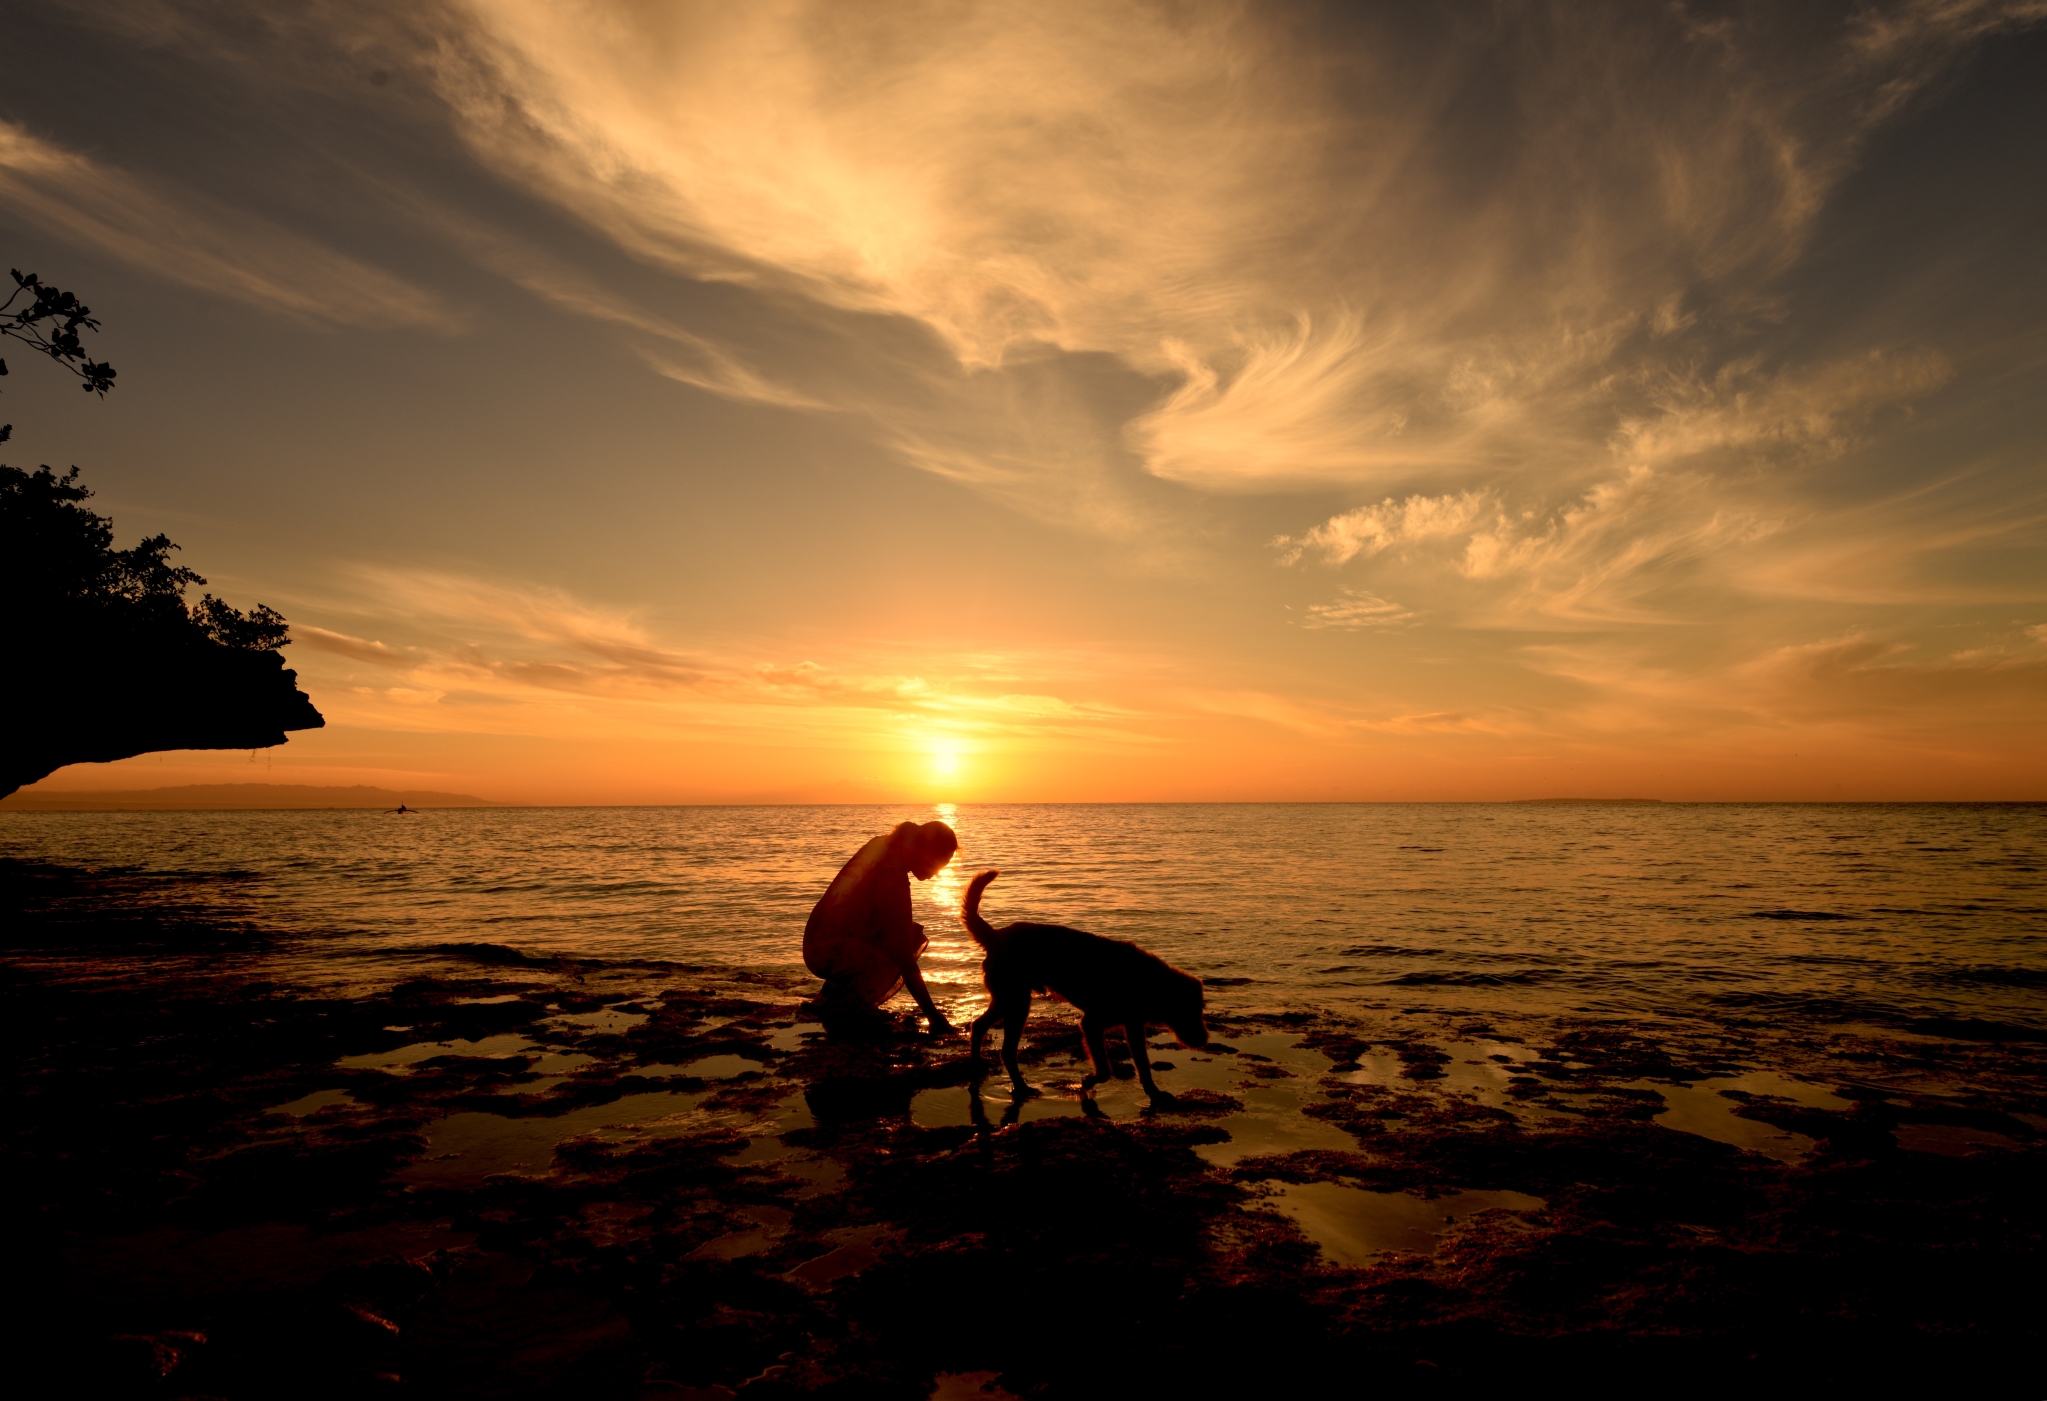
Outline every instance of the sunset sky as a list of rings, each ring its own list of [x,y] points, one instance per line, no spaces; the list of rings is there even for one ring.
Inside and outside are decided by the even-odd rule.
[[[2047,797],[2047,0],[1840,4],[655,3],[480,0],[284,4],[4,1],[12,62],[0,99],[0,260],[84,295],[120,381],[103,403],[21,354],[0,389],[13,466],[78,464],[124,543],[164,530],[219,594],[291,619],[290,663],[330,723],[265,755],[182,753],[60,770],[41,789],[254,781],[450,789],[508,801]]]

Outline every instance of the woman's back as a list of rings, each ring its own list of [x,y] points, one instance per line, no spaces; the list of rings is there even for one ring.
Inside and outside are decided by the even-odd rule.
[[[913,924],[908,872],[901,861],[889,861],[890,851],[915,834],[915,824],[905,823],[890,832],[871,839],[846,862],[812,910],[806,924],[803,953],[806,965],[821,976],[830,976],[820,963],[834,963],[840,945],[849,942],[871,944],[879,942],[892,926]]]

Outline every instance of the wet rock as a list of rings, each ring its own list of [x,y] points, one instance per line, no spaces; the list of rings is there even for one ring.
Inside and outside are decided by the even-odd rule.
[[[805,1101],[820,1123],[839,1124],[888,1117],[908,1116],[911,1098],[924,1085],[910,1076],[871,1078],[840,1076],[823,1079],[810,1084],[804,1091]]]
[[[1220,1117],[1243,1112],[1244,1104],[1240,1098],[1220,1092],[1197,1088],[1175,1093],[1169,1100],[1157,1106],[1158,1111],[1181,1116],[1200,1117]]]
[[[560,1387],[572,1378],[582,1395],[618,1394],[638,1379],[640,1369],[628,1319],[600,1296],[583,1288],[570,1276],[541,1268],[509,1255],[469,1251],[450,1261],[443,1284],[410,1323],[400,1350],[400,1373],[432,1394],[532,1394]]]
[[[121,1334],[108,1338],[86,1358],[85,1373],[95,1386],[118,1392],[144,1392],[170,1377],[192,1350],[205,1344],[206,1336],[197,1332],[172,1332],[152,1334]]]
[[[1444,1073],[1441,1067],[1449,1063],[1453,1057],[1429,1043],[1414,1041],[1388,1042],[1401,1060],[1403,1076],[1412,1080],[1429,1080],[1442,1078]]]

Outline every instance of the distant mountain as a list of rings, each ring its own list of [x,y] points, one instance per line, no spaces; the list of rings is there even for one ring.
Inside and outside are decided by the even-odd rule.
[[[96,790],[39,791],[32,788],[14,793],[0,802],[0,811],[94,811],[300,809],[394,809],[401,805],[420,808],[487,807],[500,805],[472,795],[422,790],[395,790],[366,786],[323,786],[256,783],[238,783],[167,787],[130,791]]]

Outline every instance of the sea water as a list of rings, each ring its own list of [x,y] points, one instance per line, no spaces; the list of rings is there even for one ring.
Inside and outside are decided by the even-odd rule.
[[[1969,1019],[2040,1031],[2047,1021],[2047,805],[1433,804],[951,805],[450,809],[402,815],[375,811],[68,813],[0,812],[0,855],[125,872],[333,951],[399,950],[478,941],[592,959],[657,959],[799,974],[803,919],[839,866],[863,841],[902,820],[945,819],[961,836],[958,859],[914,895],[932,944],[924,964],[935,994],[968,1015],[978,1008],[978,952],[958,925],[959,898],[973,872],[1001,869],[983,907],[992,921],[1049,920],[1136,941],[1208,980],[1211,1006],[1223,1011],[1581,1016],[1685,1021],[1742,1018],[1782,1025],[1900,1024],[1923,1018]]]

